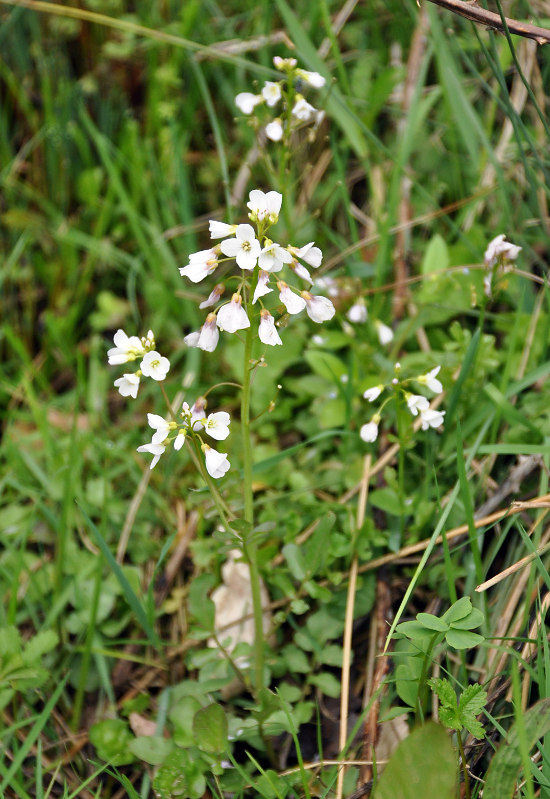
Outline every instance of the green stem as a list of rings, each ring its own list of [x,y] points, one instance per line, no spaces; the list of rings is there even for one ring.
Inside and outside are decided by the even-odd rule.
[[[250,524],[250,530],[244,543],[243,551],[249,567],[252,597],[254,621],[255,685],[258,693],[263,687],[264,654],[263,641],[263,620],[260,581],[260,577],[257,560],[257,546],[253,532],[254,517],[252,479],[252,445],[250,429],[250,400],[252,347],[254,331],[252,325],[246,331],[244,351],[244,373],[241,397],[241,418],[243,466],[244,520]],[[247,311],[250,319],[252,313],[248,303]]]
[[[219,492],[217,487],[205,468],[203,460],[199,451],[199,444],[194,439],[193,444],[187,442],[190,455],[197,469],[205,481],[208,487],[217,509],[225,529],[229,532],[230,528],[229,520],[234,518],[233,514],[224,501]]]
[[[425,699],[426,687],[426,680],[429,667],[431,663],[431,655],[441,634],[436,632],[431,639],[427,650],[424,656],[422,670],[418,684],[417,701],[417,718],[419,721],[423,721],[423,708]]]
[[[457,740],[462,766],[464,777],[465,799],[470,799],[470,787],[469,770],[468,772],[466,757],[460,731],[457,731]]]

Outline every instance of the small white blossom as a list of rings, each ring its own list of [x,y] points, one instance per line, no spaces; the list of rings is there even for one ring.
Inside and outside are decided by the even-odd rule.
[[[484,256],[485,264],[487,268],[492,268],[496,263],[500,257],[505,261],[511,261],[516,260],[522,248],[505,240],[505,234],[500,234],[491,241],[487,247]]]
[[[288,71],[296,67],[297,61],[295,58],[283,58],[279,56],[275,56],[273,59],[273,63],[276,68],[282,71]]]
[[[185,428],[180,428],[176,437],[174,441],[174,449],[178,451],[182,448],[185,442],[187,432]]]
[[[136,336],[128,337],[126,333],[120,328],[114,335],[114,341],[115,347],[108,350],[108,361],[109,365],[119,365],[133,360],[145,354],[146,350],[141,340]]]
[[[325,85],[326,81],[323,76],[316,72],[312,72],[301,69],[297,69],[295,73],[307,83],[315,88],[321,88]]]
[[[365,323],[368,317],[368,313],[366,305],[364,300],[360,299],[356,302],[348,309],[347,316],[350,322],[355,323]]]
[[[219,332],[217,326],[216,314],[210,313],[207,317],[200,331],[199,337],[196,346],[204,351],[213,352],[216,348],[219,338]]]
[[[261,318],[258,331],[259,338],[264,344],[272,346],[281,345],[283,343],[275,326],[275,322],[273,317],[265,308],[261,312]]]
[[[413,416],[417,416],[419,411],[421,412],[426,410],[429,408],[429,404],[428,400],[424,397],[420,395],[415,395],[408,393],[405,394],[408,408]]]
[[[290,314],[296,314],[301,312],[306,306],[306,301],[301,297],[293,293],[286,283],[280,280],[277,284],[280,294],[280,299]]]
[[[141,362],[140,367],[143,375],[151,378],[157,381],[163,381],[165,378],[170,368],[170,363],[168,359],[162,356],[157,352],[153,350],[146,353]]]
[[[290,265],[290,267],[295,274],[303,280],[307,282],[311,285],[314,283],[309,272],[303,265],[297,261],[293,261]]]
[[[148,452],[154,456],[150,466],[151,471],[154,468],[161,456],[164,452],[166,448],[163,444],[156,444],[151,443],[140,446],[137,449],[138,452]]]
[[[442,384],[436,377],[439,372],[441,367],[437,366],[429,372],[416,378],[419,383],[426,386],[435,393],[440,393],[444,390]]]
[[[377,440],[379,429],[379,423],[381,418],[379,414],[375,414],[372,418],[370,422],[362,426],[359,433],[362,440],[368,443],[372,443]]]
[[[140,378],[137,374],[131,373],[126,373],[121,377],[114,381],[114,386],[118,388],[121,396],[125,397],[130,396],[135,399],[137,396],[140,382]]]
[[[194,284],[202,281],[206,277],[215,269],[218,263],[217,257],[217,253],[215,249],[209,249],[195,253],[192,253],[189,257],[189,263],[186,267],[179,268],[180,275],[188,277]]]
[[[384,385],[380,384],[376,386],[366,390],[362,396],[370,402],[375,401],[381,394],[384,389]]]
[[[282,194],[275,191],[271,191],[266,193],[260,190],[252,190],[249,195],[249,202],[246,204],[250,211],[249,217],[254,221],[262,221],[266,219],[273,225],[277,220],[280,212],[282,202]]]
[[[273,291],[273,289],[269,288],[267,284],[270,278],[269,273],[260,269],[258,275],[258,279],[256,287],[254,293],[252,303],[255,304],[258,299],[263,296]]]
[[[275,242],[267,239],[266,243],[259,256],[258,263],[260,268],[267,272],[280,272],[284,265],[292,262],[292,256],[288,251]]]
[[[241,92],[235,98],[235,103],[237,107],[244,115],[251,115],[256,105],[263,102],[264,98],[260,95],[255,95],[249,92]]]
[[[384,346],[392,342],[394,336],[391,328],[386,325],[378,320],[375,320],[375,325],[380,344]]]
[[[443,424],[444,420],[445,411],[440,411],[428,408],[428,409],[419,411],[422,425],[422,430],[426,430],[431,427],[435,429],[439,427]]]
[[[266,81],[262,90],[262,95],[266,103],[269,107],[273,107],[278,103],[281,98],[281,87],[279,82]]]
[[[184,341],[187,346],[195,348],[198,347],[198,343],[200,336],[200,331],[194,331],[184,336]]]
[[[173,426],[173,423],[156,414],[148,413],[147,416],[149,426],[156,431],[155,432],[152,437],[152,444],[160,444],[164,442],[168,436],[170,430]]]
[[[216,440],[224,440],[228,437],[230,432],[228,426],[231,420],[229,413],[222,411],[209,414],[207,418],[203,421],[203,427],[206,433]]]
[[[319,247],[314,246],[314,242],[310,242],[299,249],[293,246],[289,246],[288,249],[291,253],[307,263],[309,265],[315,268],[319,267],[322,262],[322,252]]]
[[[230,467],[230,464],[225,453],[220,453],[213,449],[207,444],[201,445],[205,455],[205,462],[206,468],[211,477],[216,478],[214,479],[220,478],[227,472]]]
[[[202,429],[205,416],[205,411],[207,403],[206,399],[202,396],[197,398],[191,409],[190,409],[186,402],[183,406],[187,406],[187,410],[190,415],[190,424],[193,430]]]
[[[306,310],[308,315],[314,322],[321,323],[329,320],[335,315],[335,308],[332,302],[328,298],[321,296],[315,296],[306,291],[301,292],[301,294],[306,303]]]
[[[292,115],[301,121],[309,121],[316,113],[316,109],[311,104],[307,102],[303,96],[297,94],[297,98],[292,110]]]
[[[265,126],[265,133],[268,139],[275,142],[279,141],[283,138],[284,132],[282,122],[280,118],[276,118],[269,123]]]
[[[246,312],[242,305],[241,297],[237,294],[233,294],[231,302],[221,307],[218,313],[216,322],[218,327],[226,332],[233,333],[238,330],[250,327],[250,321]]]
[[[199,305],[199,308],[202,309],[215,305],[219,300],[225,290],[225,286],[222,284],[217,284],[213,289],[208,298]]]
[[[237,226],[235,233],[235,238],[223,240],[220,245],[222,251],[225,255],[235,258],[238,266],[242,269],[247,270],[253,270],[257,263],[258,257],[261,251],[261,246],[255,235],[254,229],[248,224],[241,224]]]
[[[216,239],[234,235],[238,225],[233,225],[219,221],[215,220],[209,220],[210,239]]]

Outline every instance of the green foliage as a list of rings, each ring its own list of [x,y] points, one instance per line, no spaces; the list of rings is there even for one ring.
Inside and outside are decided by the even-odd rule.
[[[416,622],[402,622],[396,628],[396,632],[407,637],[421,650],[430,642],[444,639],[448,645],[456,649],[466,649],[478,645],[484,641],[483,636],[470,631],[482,624],[484,620],[483,612],[473,607],[469,597],[462,597],[453,604],[440,618],[428,613],[417,613]]]
[[[0,709],[4,707],[13,697],[16,692],[27,692],[43,685],[47,682],[50,673],[43,663],[44,657],[58,645],[58,636],[54,631],[50,630],[40,632],[25,642],[21,641],[21,634],[15,626],[0,627]]]
[[[439,716],[441,723],[450,728],[460,732],[464,728],[476,738],[481,739],[485,737],[485,732],[482,725],[476,718],[482,711],[486,703],[487,693],[479,684],[475,683],[466,687],[458,699],[450,682],[445,678],[432,678],[428,680],[428,684],[437,695],[440,702]]]

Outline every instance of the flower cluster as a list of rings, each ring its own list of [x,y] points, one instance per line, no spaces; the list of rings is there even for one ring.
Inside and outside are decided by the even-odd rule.
[[[395,366],[396,375],[389,385],[379,384],[366,390],[362,396],[371,403],[378,399],[387,388],[393,389],[393,393],[382,404],[379,410],[374,414],[369,422],[361,427],[360,436],[365,442],[372,443],[377,439],[379,431],[379,425],[382,417],[381,413],[385,405],[395,396],[397,401],[404,401],[413,418],[419,416],[422,430],[426,430],[430,428],[438,428],[443,424],[445,412],[431,408],[428,399],[422,395],[411,393],[408,389],[408,384],[413,381],[427,388],[435,394],[441,394],[444,388],[437,376],[440,370],[440,365],[425,374],[403,380],[398,379],[401,369],[399,362]]]
[[[295,127],[303,123],[308,124],[313,122],[317,125],[323,120],[324,113],[318,110],[307,101],[301,92],[303,87],[307,85],[320,90],[325,84],[325,78],[317,72],[312,72],[298,68],[296,58],[282,58],[277,56],[273,60],[274,66],[286,76],[279,81],[266,81],[259,95],[248,92],[239,93],[235,98],[235,102],[239,110],[246,115],[251,115],[256,107],[264,104],[271,108],[276,108],[281,102],[282,108],[282,113],[267,124],[265,128],[265,134],[271,141],[279,141]]]
[[[135,372],[128,372],[113,382],[123,397],[130,396],[135,399],[138,392],[141,377],[150,377],[159,382],[164,380],[170,368],[169,360],[156,351],[153,332],[149,330],[146,337],[129,336],[121,328],[115,333],[114,340],[115,347],[108,350],[108,365],[119,365],[141,359],[139,369]]]
[[[506,241],[505,234],[500,234],[492,240],[488,245],[484,255],[484,262],[487,272],[484,278],[484,289],[487,297],[491,297],[499,278],[504,274],[511,269],[512,262],[516,260],[522,248],[518,246]]]
[[[205,415],[206,401],[204,397],[199,397],[191,408],[185,401],[179,416],[182,421],[168,420],[156,414],[148,413],[147,416],[149,425],[154,431],[151,442],[137,448],[137,452],[146,452],[154,455],[149,468],[152,470],[171,442],[175,450],[181,450],[187,438],[191,437],[199,443],[205,457],[205,465],[208,472],[213,478],[220,478],[226,473],[230,466],[227,455],[214,450],[206,443],[202,441],[200,431],[203,431],[215,440],[225,440],[229,434],[230,415],[226,412],[222,411]]]
[[[298,314],[304,309],[313,321],[320,323],[331,319],[336,310],[327,297],[314,295],[308,290],[294,290],[278,275],[286,266],[292,277],[297,276],[311,287],[313,280],[305,264],[314,268],[319,267],[322,261],[322,251],[311,242],[300,248],[290,245],[282,246],[267,236],[269,228],[278,221],[283,195],[274,191],[252,190],[248,204],[250,224],[233,225],[210,219],[209,226],[211,239],[224,239],[209,249],[190,254],[188,266],[180,268],[180,273],[196,284],[215,272],[221,264],[233,259],[242,272],[240,277],[228,277],[233,281],[237,280],[237,286],[229,301],[219,303],[226,289],[224,282],[218,282],[206,300],[200,303],[200,309],[212,308],[200,330],[188,334],[184,340],[190,346],[213,352],[217,346],[220,330],[231,333],[249,328],[257,320],[252,307],[260,302],[258,336],[264,344],[273,346],[282,344],[273,315],[264,306],[263,297],[275,291],[270,285],[276,285],[280,302],[288,314]]]

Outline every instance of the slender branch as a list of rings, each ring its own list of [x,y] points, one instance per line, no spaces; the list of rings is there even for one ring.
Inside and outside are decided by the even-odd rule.
[[[484,25],[504,33],[507,27],[509,32],[518,35],[535,40],[540,46],[550,42],[550,30],[524,22],[504,17],[505,25],[500,15],[480,7],[474,2],[466,2],[466,0],[429,0],[429,1],[473,22]]]

